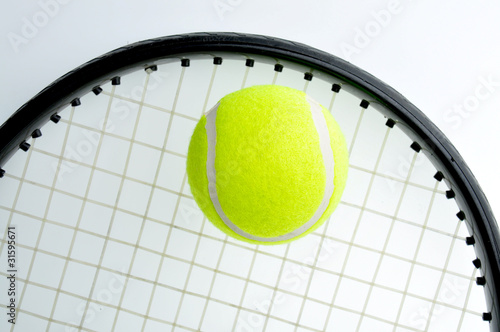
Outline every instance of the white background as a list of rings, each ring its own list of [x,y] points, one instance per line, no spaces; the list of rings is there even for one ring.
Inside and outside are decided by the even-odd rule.
[[[0,124],[21,105],[54,80],[79,65],[115,48],[144,39],[174,34],[201,31],[233,31],[269,35],[305,43],[347,60],[378,77],[403,94],[418,107],[439,127],[458,149],[474,173],[489,199],[496,216],[500,216],[499,170],[500,166],[500,24],[500,2],[492,0],[463,1],[459,0],[378,0],[366,1],[314,0],[310,1],[232,0],[137,1],[127,0],[100,1],[94,0],[42,0],[38,1],[4,1],[0,13]]]

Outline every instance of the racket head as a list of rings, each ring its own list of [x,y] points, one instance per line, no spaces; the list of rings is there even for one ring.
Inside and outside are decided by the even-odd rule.
[[[484,313],[484,319],[488,320],[492,331],[498,331],[499,308],[498,303],[500,292],[495,282],[500,279],[500,255],[498,227],[488,203],[473,175],[457,151],[436,126],[420,111],[396,91],[371,75],[338,58],[305,45],[263,36],[227,33],[199,33],[166,37],[137,43],[115,50],[85,64],[57,80],[25,104],[0,127],[0,168],[4,166],[21,149],[30,149],[26,143],[44,131],[43,127],[50,121],[58,121],[57,114],[69,106],[78,107],[81,101],[91,92],[98,93],[101,87],[108,86],[107,92],[129,74],[144,70],[148,75],[155,72],[159,67],[175,63],[184,68],[189,68],[198,59],[212,62],[214,66],[222,65],[226,59],[234,59],[251,69],[255,62],[264,64],[272,68],[272,74],[280,73],[284,68],[303,73],[303,82],[321,80],[330,83],[332,93],[345,92],[361,101],[361,109],[373,108],[387,118],[387,128],[396,127],[401,130],[414,142],[411,146],[415,152],[425,154],[437,169],[436,175],[448,188],[445,193],[455,200],[458,206],[457,215],[467,226],[470,235],[467,241],[474,241],[474,250],[480,262],[481,275],[486,281],[484,286],[488,311]],[[206,98],[204,107],[211,107],[216,101]],[[235,88],[228,86],[227,91]]]

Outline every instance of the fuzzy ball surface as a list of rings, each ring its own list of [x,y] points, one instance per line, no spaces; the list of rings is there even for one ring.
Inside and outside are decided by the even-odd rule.
[[[277,244],[290,242],[312,232],[327,220],[338,204],[345,186],[348,172],[348,154],[344,137],[337,123],[328,111],[301,91],[289,87],[273,85],[262,85],[247,88],[228,94],[200,119],[191,138],[187,160],[188,181],[195,200],[208,219],[218,228],[227,234],[240,240],[256,244]]]

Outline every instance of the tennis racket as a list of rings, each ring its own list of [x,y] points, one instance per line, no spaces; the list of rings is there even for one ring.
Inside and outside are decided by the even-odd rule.
[[[500,249],[498,227],[485,197],[462,158],[440,131],[414,106],[393,89],[367,73],[331,55],[298,43],[262,36],[228,33],[196,33],[142,41],[113,51],[82,65],[51,84],[19,109],[0,127],[0,301],[2,308],[1,331],[385,331],[500,331],[499,314]],[[348,182],[341,203],[328,222],[306,237],[285,245],[253,245],[228,238],[208,221],[195,204],[187,182],[185,168],[188,143],[197,120],[227,93],[257,84],[278,84],[302,90],[330,110],[346,137],[350,158]]]

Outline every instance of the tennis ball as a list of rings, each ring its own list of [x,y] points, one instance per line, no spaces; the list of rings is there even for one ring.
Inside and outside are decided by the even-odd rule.
[[[327,110],[302,92],[288,87],[272,85],[263,85],[246,88],[226,95],[200,119],[191,138],[187,159],[187,169],[188,181],[195,200],[208,219],[220,230],[237,239],[256,244],[277,244],[289,242],[314,231],[329,217],[338,204],[345,186],[348,168],[348,156],[345,140],[337,123]]]

